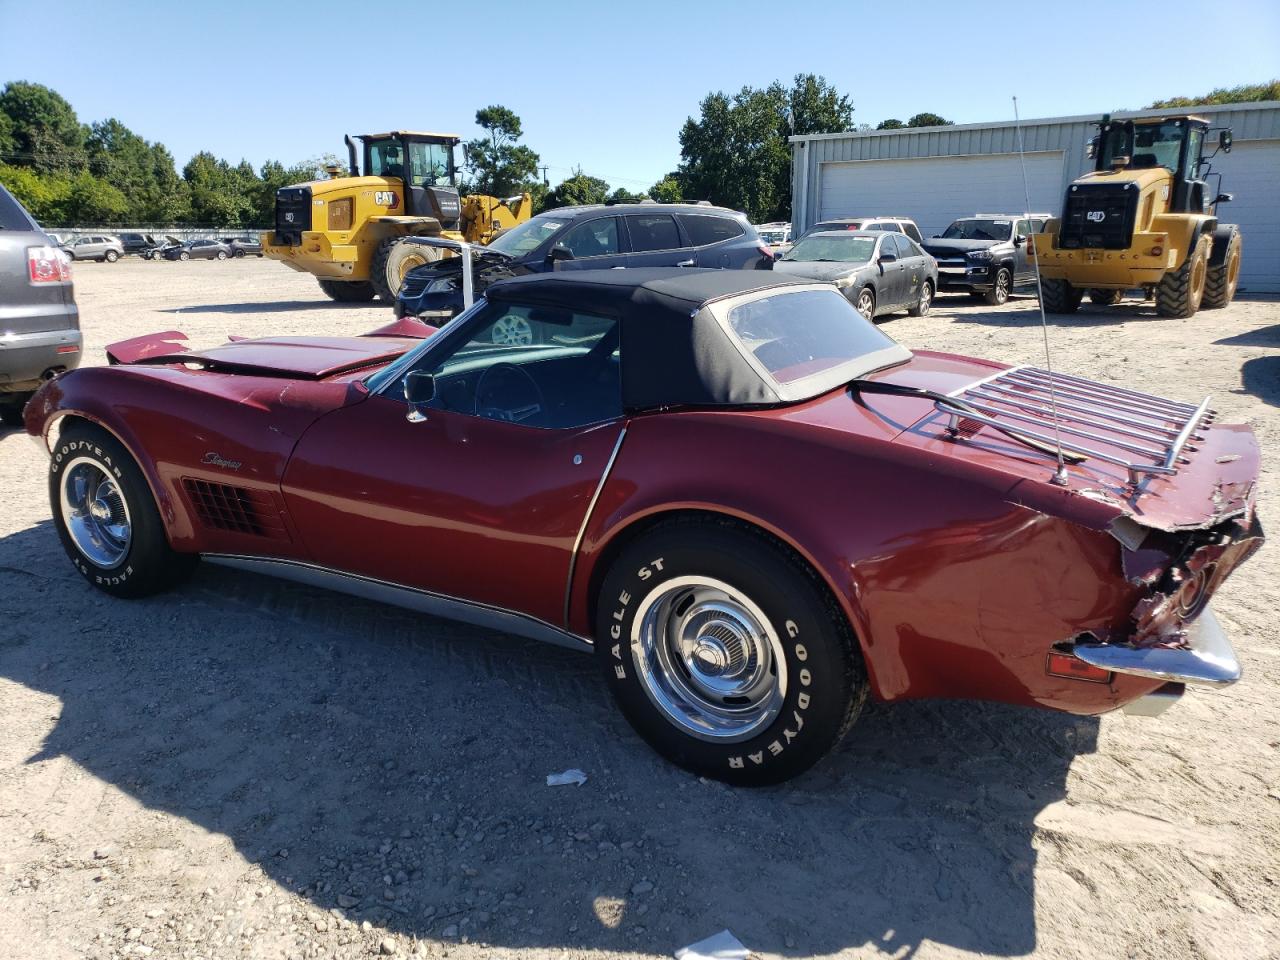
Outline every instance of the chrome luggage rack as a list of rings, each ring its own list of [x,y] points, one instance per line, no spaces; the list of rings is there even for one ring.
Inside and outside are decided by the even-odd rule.
[[[1176,474],[1180,465],[1190,462],[1185,454],[1188,441],[1204,439],[1195,431],[1212,423],[1216,411],[1209,409],[1209,396],[1197,406],[1029,366],[1016,366],[948,394],[958,402],[953,405],[938,399],[934,407],[950,417],[947,429],[953,439],[972,434],[961,423],[967,420],[1056,447],[1059,434],[1064,452],[1124,467],[1130,484],[1135,487],[1147,476]],[[1132,455],[1102,451],[1079,441],[1092,441]],[[1057,410],[1056,431],[1053,409]]]

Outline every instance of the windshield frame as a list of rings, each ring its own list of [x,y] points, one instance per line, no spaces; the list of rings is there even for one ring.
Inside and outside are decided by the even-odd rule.
[[[914,355],[910,350],[896,341],[876,325],[862,317],[837,288],[828,282],[787,284],[784,288],[769,287],[708,302],[703,308],[714,318],[728,340],[739,352],[756,374],[772,387],[782,401],[788,403],[809,400],[875,372],[910,361]],[[752,350],[738,335],[730,322],[729,315],[738,306],[773,297],[793,295],[806,292],[823,292],[839,298],[852,312],[856,322],[865,323],[890,343],[885,348],[857,356],[829,368],[796,380],[782,382],[757,358]]]

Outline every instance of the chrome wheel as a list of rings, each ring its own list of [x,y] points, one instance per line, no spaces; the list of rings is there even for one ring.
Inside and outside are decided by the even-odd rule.
[[[874,296],[870,289],[863,289],[859,294],[855,305],[858,312],[865,318],[869,320],[873,319],[875,303]]]
[[[84,457],[73,459],[63,470],[60,498],[61,515],[68,532],[78,551],[98,568],[111,569],[120,565],[128,553],[132,538],[132,523],[127,503],[115,479],[105,472],[97,461]]]
[[[672,579],[652,591],[638,606],[632,630],[631,651],[638,676],[651,702],[681,731],[703,740],[732,743],[747,739],[767,727],[779,713],[787,690],[786,660],[776,631],[760,608],[738,589],[716,579],[695,576]]]
[[[927,282],[922,287],[921,295],[917,307],[918,315],[923,316],[928,314],[930,309],[933,295],[933,289],[931,283]]]
[[[496,321],[492,328],[491,337],[493,343],[502,345],[523,346],[531,345],[533,341],[533,330],[528,320],[518,316],[507,316]]]

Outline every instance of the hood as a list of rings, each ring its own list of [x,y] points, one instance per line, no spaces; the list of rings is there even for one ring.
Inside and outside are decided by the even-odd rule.
[[[823,281],[835,281],[852,275],[861,270],[872,267],[870,263],[829,262],[815,261],[792,261],[778,260],[773,263],[774,272],[797,278],[805,278]]]
[[[962,253],[973,250],[986,249],[1009,241],[998,241],[933,238],[924,240],[922,245],[926,251],[932,254],[937,253],[951,254]]]

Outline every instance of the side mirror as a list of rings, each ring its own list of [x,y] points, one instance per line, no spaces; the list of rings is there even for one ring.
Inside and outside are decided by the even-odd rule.
[[[932,237],[930,238],[936,239],[940,239],[942,235],[938,234],[934,234],[930,236]]]
[[[1225,153],[1230,153],[1232,146],[1232,131],[1228,129],[1220,131],[1218,140],[1220,149]]]
[[[1015,235],[1012,241],[1015,247],[1020,246],[1026,242],[1026,237],[1021,235]]]
[[[554,266],[557,262],[569,261],[575,259],[573,254],[568,248],[561,246],[556,246],[551,249],[546,258],[547,263]]]
[[[1229,202],[1233,200],[1233,195],[1229,193],[1220,193],[1214,198],[1213,203],[1215,205],[1224,202]]]
[[[1086,143],[1085,154],[1087,159],[1093,159],[1096,157],[1100,141],[1100,137],[1094,136]]]
[[[405,418],[412,422],[421,422],[427,419],[420,407],[430,402],[435,396],[436,388],[434,375],[425,371],[415,370],[410,372],[403,378],[403,391],[410,408]]]
[[[878,264],[886,264],[896,262],[898,258],[893,254],[882,254],[878,259]]]

